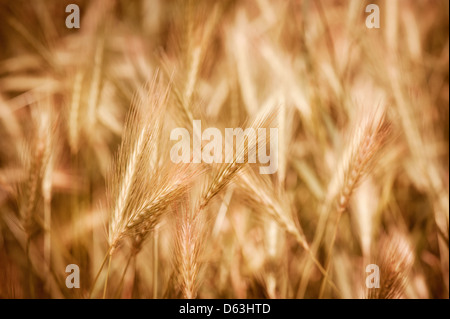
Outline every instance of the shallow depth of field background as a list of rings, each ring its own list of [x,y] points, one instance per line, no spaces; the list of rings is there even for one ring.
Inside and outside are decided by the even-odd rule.
[[[121,0],[63,1],[59,0],[13,1],[1,0],[0,5],[0,298],[349,298],[448,298],[449,294],[449,70],[449,5],[447,0],[352,1],[304,1],[237,0],[205,1]],[[191,164],[185,169],[171,162],[167,154],[173,144],[168,135],[173,127],[192,129],[192,119],[201,119],[203,128],[248,127],[254,119],[267,113],[265,126],[279,127],[279,165],[276,175],[258,175],[258,165],[242,165],[235,171],[224,165]],[[116,196],[128,186],[120,165],[130,164],[137,141],[124,125],[133,104],[140,110],[139,116],[130,119],[130,125],[151,135],[143,151],[153,165],[140,164],[137,176],[130,179],[129,205],[118,211]],[[72,2],[81,6],[81,29],[67,29],[65,7]],[[366,289],[366,265],[380,265],[381,286],[376,292]],[[371,3],[380,5],[381,28],[367,29],[365,7]],[[66,288],[66,265],[75,263],[80,269],[80,288]],[[123,221],[143,202],[159,209],[144,209],[136,227]]]

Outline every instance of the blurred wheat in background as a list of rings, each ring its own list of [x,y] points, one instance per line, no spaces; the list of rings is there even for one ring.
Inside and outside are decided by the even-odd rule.
[[[449,298],[449,3],[445,0],[360,1],[356,0],[311,1],[231,0],[216,1],[110,0],[58,0],[0,1],[0,298],[363,298]],[[247,139],[245,153],[233,155],[230,163],[174,164],[170,159],[170,130],[179,126],[192,131],[192,120],[201,120],[204,128],[279,128],[278,171],[271,175],[260,175],[256,165],[238,161],[266,143]],[[82,22],[79,29],[66,29],[66,5],[79,4]],[[365,7],[371,3],[380,5],[380,29],[367,29]],[[67,289],[65,269],[71,263],[80,268],[80,288]],[[374,263],[380,268],[380,288],[366,288],[366,267]]]

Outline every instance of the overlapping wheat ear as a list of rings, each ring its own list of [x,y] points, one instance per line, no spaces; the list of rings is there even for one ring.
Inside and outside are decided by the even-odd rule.
[[[248,166],[245,162],[245,158],[248,158],[248,154],[256,153],[257,143],[267,144],[267,140],[256,139],[256,136],[251,136],[240,139],[240,145],[236,145],[236,150],[230,163],[223,162],[216,167],[212,168],[211,178],[206,182],[199,200],[197,204],[199,209],[204,209],[210,201],[213,198],[227,186],[237,175],[237,174]],[[259,128],[267,128],[274,120],[277,113],[277,109],[266,108],[260,111],[249,125],[250,128],[257,132]]]
[[[193,207],[190,207],[189,200],[177,207],[177,226],[176,237],[175,270],[179,288],[183,297],[191,299],[196,297],[197,293],[198,284],[196,280],[199,270],[200,272],[199,256],[204,249],[204,243],[201,242],[207,234],[207,223],[206,208],[213,198],[219,194],[236,178],[238,174],[248,166],[244,160],[248,158],[248,154],[256,151],[257,144],[256,136],[251,136],[240,140],[240,144],[235,145],[237,146],[230,163],[221,163],[211,168],[210,176],[205,176],[200,195]],[[249,126],[256,131],[260,128],[266,127],[272,123],[276,114],[276,109],[265,109],[259,112]],[[266,143],[266,140],[257,142],[259,143]]]
[[[335,223],[332,227],[331,238],[328,251],[328,256],[326,262],[326,273],[321,285],[320,296],[323,294],[329,270],[332,252],[335,242],[340,220],[343,214],[347,209],[352,194],[362,180],[376,165],[376,161],[383,147],[390,139],[392,130],[390,122],[386,119],[386,110],[382,105],[364,113],[360,113],[351,132],[351,136],[349,142],[346,147],[341,163],[341,168],[337,175],[340,177],[339,186],[339,191],[335,199],[335,211],[336,216]]]
[[[249,200],[255,208],[264,213],[271,218],[288,234],[294,238],[298,245],[300,245],[307,253],[311,261],[325,277],[326,274],[326,270],[314,255],[305,237],[301,226],[298,220],[294,217],[293,213],[289,207],[286,207],[286,199],[285,194],[277,194],[277,193],[273,185],[265,178],[258,176],[250,170],[245,172],[245,174],[241,175],[239,182],[241,187],[248,195]],[[327,278],[327,281],[334,291],[339,294],[340,292],[336,286],[331,280]]]
[[[110,210],[108,238],[110,262],[115,250],[124,238],[132,238],[135,242],[135,246],[139,246],[148,234],[154,227],[169,204],[177,200],[189,187],[189,180],[194,176],[186,166],[181,165],[175,166],[167,165],[161,170],[156,170],[158,159],[157,148],[164,121],[164,110],[167,102],[170,86],[165,85],[160,75],[156,74],[148,86],[147,95],[137,103],[133,104],[127,117],[122,141],[114,165],[111,175],[107,182]],[[106,257],[100,268],[99,273],[105,262]],[[107,286],[105,281],[104,295]],[[94,285],[99,275],[97,274]]]
[[[174,267],[176,280],[179,291],[183,298],[190,299],[196,298],[197,294],[198,284],[197,280],[200,269],[200,256],[203,250],[205,236],[206,234],[206,219],[204,214],[190,204],[190,200],[187,196],[184,201],[175,204],[176,230],[174,256]]]
[[[34,105],[31,110],[35,127],[37,134],[32,138],[32,142],[29,147],[29,152],[24,155],[24,160],[27,172],[26,179],[22,184],[18,185],[19,203],[22,225],[27,237],[26,245],[27,263],[30,268],[30,247],[33,236],[40,230],[45,229],[49,231],[51,186],[51,173],[53,162],[53,157],[55,138],[55,121],[51,104],[42,102]],[[46,262],[49,262],[48,258],[49,254],[49,232],[45,234],[45,248]],[[40,216],[40,199],[44,198],[44,217]],[[31,269],[29,269],[30,279],[32,278]],[[33,295],[33,290],[30,294]]]
[[[111,206],[109,223],[108,242],[111,248],[110,254],[112,254],[120,241],[147,220],[144,216],[148,215],[154,218],[160,211],[158,204],[162,204],[161,200],[163,200],[166,193],[171,194],[171,190],[167,189],[168,185],[161,182],[156,175],[152,173],[157,161],[156,147],[162,128],[162,111],[168,95],[168,88],[164,88],[161,79],[155,77],[149,85],[146,100],[133,104],[126,120],[123,137],[114,165],[112,173],[107,182]]]

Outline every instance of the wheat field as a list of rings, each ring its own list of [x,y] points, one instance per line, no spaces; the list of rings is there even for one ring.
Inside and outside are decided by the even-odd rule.
[[[196,0],[66,0],[0,1],[0,298],[412,298],[449,298],[449,3],[445,0],[360,1],[356,0],[222,0],[218,1]],[[239,161],[269,142],[245,138],[242,153],[231,154],[231,162],[174,163],[170,158],[172,145],[170,131],[179,127],[193,134],[194,120],[201,120],[202,127],[278,129],[277,169],[274,174],[260,174],[258,164]],[[367,28],[365,6],[373,3],[380,7],[380,28]],[[66,28],[66,6],[72,3],[80,7],[80,28]],[[67,286],[68,264],[79,268],[79,285],[74,288]],[[369,264],[379,268],[379,288],[367,287]]]

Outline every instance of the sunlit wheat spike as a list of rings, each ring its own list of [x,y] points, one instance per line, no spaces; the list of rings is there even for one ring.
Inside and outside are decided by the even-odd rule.
[[[37,215],[38,205],[43,192],[42,188],[44,179],[51,163],[50,158],[52,152],[53,134],[52,110],[50,105],[37,104],[32,106],[32,110],[35,126],[35,134],[33,138],[33,142],[30,146],[30,153],[26,155],[28,164],[26,181],[21,187],[20,192],[22,196],[20,200],[21,206],[21,211],[24,227],[30,236],[41,218]]]
[[[250,138],[241,139],[241,145],[236,145],[236,150],[233,155],[232,160],[228,163],[219,164],[219,167],[213,171],[211,179],[206,184],[203,190],[199,204],[200,209],[201,208],[205,207],[213,197],[217,195],[220,191],[224,189],[245,166],[243,159],[248,158],[248,154],[252,152],[256,152],[257,143],[267,144],[267,140],[258,140],[258,142],[254,136]],[[259,112],[249,127],[255,129],[256,132],[258,128],[267,128],[274,120],[277,113],[277,109],[271,109],[264,109]]]
[[[197,279],[200,268],[200,254],[203,248],[204,250],[205,236],[204,228],[206,227],[204,215],[199,211],[190,206],[190,202],[187,198],[179,203],[175,209],[176,226],[174,259],[175,258],[175,269],[178,285],[183,298],[190,299],[196,298],[197,294],[198,284]]]
[[[130,225],[141,215],[144,208],[149,206],[149,200],[152,194],[158,193],[159,189],[153,189],[156,178],[154,173],[155,164],[154,155],[163,124],[163,111],[168,95],[168,87],[164,85],[161,78],[156,75],[149,84],[147,96],[140,101],[133,105],[127,117],[122,141],[108,186],[112,206],[109,227],[109,243],[113,248],[125,234]],[[162,200],[160,197],[155,200]]]
[[[386,118],[386,111],[380,107],[361,115],[360,121],[356,122],[353,129],[350,142],[347,147],[346,152],[343,158],[343,166],[340,184],[340,190],[338,200],[338,212],[342,213],[346,209],[349,200],[354,190],[365,175],[372,171],[376,164],[375,159],[380,157],[379,153],[384,145],[389,141],[391,130],[391,125]]]

